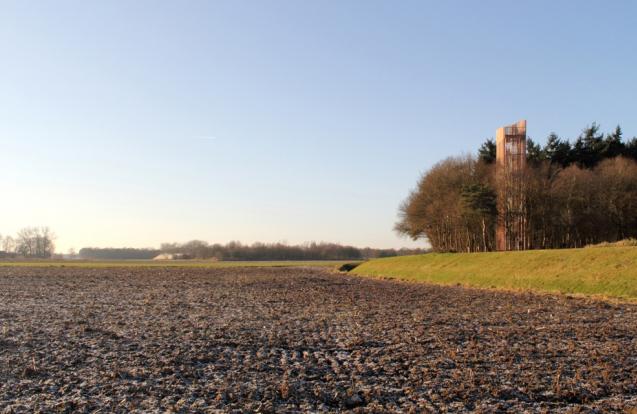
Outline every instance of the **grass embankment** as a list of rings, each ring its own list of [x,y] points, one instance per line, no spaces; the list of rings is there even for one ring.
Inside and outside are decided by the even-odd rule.
[[[610,247],[608,248],[594,248],[551,250],[537,250],[514,252],[467,253],[439,253],[378,259],[365,262],[351,272],[359,275],[391,277],[404,280],[418,281],[449,285],[458,284],[471,287],[513,290],[527,290],[613,297],[637,300],[637,247]]]
[[[194,260],[168,260],[164,261],[144,260],[122,260],[102,261],[80,260],[15,260],[11,261],[0,261],[0,266],[45,267],[84,267],[91,268],[114,267],[192,267],[215,268],[238,267],[336,267],[352,261],[330,261],[326,260],[308,261],[216,261]]]

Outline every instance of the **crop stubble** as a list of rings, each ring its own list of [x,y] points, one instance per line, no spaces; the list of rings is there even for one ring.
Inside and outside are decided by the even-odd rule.
[[[227,412],[232,410],[270,412],[338,411],[371,412],[402,411],[569,412],[622,411],[637,406],[637,307],[562,296],[519,294],[359,278],[315,268],[108,268],[7,268],[0,268],[0,412],[64,411],[141,412]]]

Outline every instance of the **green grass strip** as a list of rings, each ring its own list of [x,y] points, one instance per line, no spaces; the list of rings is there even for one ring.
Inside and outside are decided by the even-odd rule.
[[[458,284],[470,287],[515,290],[525,290],[590,295],[631,299],[637,299],[637,247],[610,247],[606,248],[596,248],[477,253],[435,253],[420,255],[377,259],[366,262],[354,269],[352,273],[365,276],[390,277],[405,280],[426,282],[447,285]]]

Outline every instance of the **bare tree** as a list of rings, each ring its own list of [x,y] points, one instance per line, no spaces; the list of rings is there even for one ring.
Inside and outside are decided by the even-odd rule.
[[[53,255],[55,247],[54,245],[55,235],[48,227],[29,227],[21,229],[17,234],[16,249],[17,253],[25,257],[45,258],[49,258]]]
[[[446,159],[436,164],[422,176],[415,189],[402,204],[399,211],[399,221],[395,227],[396,231],[415,239],[426,238],[435,251],[484,251],[493,249],[493,236],[495,220],[494,192],[493,187],[493,166],[469,156]]]
[[[14,238],[10,236],[5,236],[2,242],[2,249],[7,253],[15,253],[15,249],[16,245]]]
[[[30,227],[20,229],[17,234],[16,247],[16,252],[22,256],[27,257],[33,257],[35,253],[35,239],[34,235],[35,229]]]

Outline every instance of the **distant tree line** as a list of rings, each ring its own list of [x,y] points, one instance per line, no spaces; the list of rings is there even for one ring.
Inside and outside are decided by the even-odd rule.
[[[255,243],[248,245],[235,241],[224,244],[210,244],[204,241],[195,240],[184,243],[163,243],[160,249],[110,248],[82,248],[79,253],[81,259],[102,260],[151,259],[162,253],[178,255],[183,258],[194,259],[239,260],[253,261],[258,260],[346,260],[371,258],[423,253],[424,249],[383,249],[359,248],[331,243],[309,243],[301,245],[289,245],[282,243]]]
[[[154,258],[161,253],[159,250],[150,248],[98,248],[89,247],[80,249],[79,254],[79,258],[87,260],[145,260]]]
[[[361,248],[350,246],[345,246],[333,243],[308,243],[301,245],[290,245],[282,243],[255,243],[248,245],[235,241],[223,245],[219,244],[209,244],[203,241],[194,240],[183,244],[173,243],[165,243],[161,245],[161,251],[165,253],[179,253],[190,257],[203,259],[214,258],[221,260],[339,260],[360,259],[422,253],[422,249],[383,249]]]
[[[55,234],[47,227],[27,227],[18,231],[15,237],[8,235],[4,237],[0,236],[0,257],[13,257],[36,258],[51,258],[55,251]]]
[[[599,131],[599,125],[593,123],[572,143],[551,133],[543,146],[527,138],[527,167],[523,179],[523,190],[525,194],[524,216],[527,229],[525,244],[530,248],[552,248],[579,247],[589,244],[614,241],[637,236],[637,137],[625,142],[620,126],[606,136]],[[477,156],[452,157],[437,163],[421,177],[416,188],[401,205],[396,230],[415,239],[426,238],[436,251],[489,251],[495,248],[495,227],[497,215],[497,198],[495,182],[495,143],[489,138],[480,148]]]

